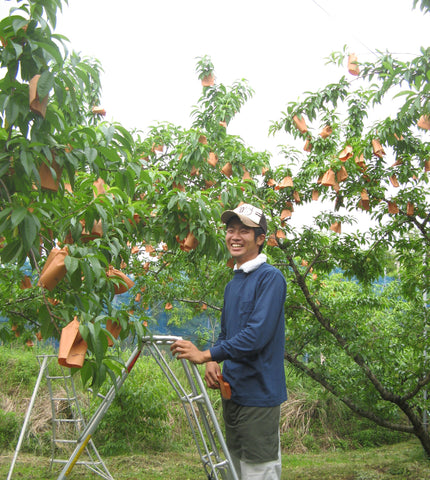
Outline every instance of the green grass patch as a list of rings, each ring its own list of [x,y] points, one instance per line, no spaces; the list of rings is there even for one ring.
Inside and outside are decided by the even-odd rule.
[[[425,456],[418,442],[412,440],[394,445],[350,451],[329,451],[317,453],[295,454],[283,453],[283,465],[282,480],[428,480],[430,476],[430,462]],[[152,480],[200,480],[206,477],[196,450],[190,447],[180,452],[172,451],[156,452],[150,451],[139,454],[115,456],[104,459],[109,470],[116,480],[135,480],[139,479]],[[14,472],[13,478],[31,480],[55,480],[61,470],[57,465],[49,472],[49,458],[23,454],[18,457]],[[85,467],[76,465],[67,480],[91,480],[97,477]],[[6,478],[12,458],[12,453],[0,457],[0,478]]]

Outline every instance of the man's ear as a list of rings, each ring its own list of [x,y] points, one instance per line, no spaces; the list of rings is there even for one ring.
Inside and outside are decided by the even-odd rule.
[[[266,235],[264,234],[260,234],[257,238],[256,242],[258,246],[260,246],[265,243],[264,242],[266,237]]]

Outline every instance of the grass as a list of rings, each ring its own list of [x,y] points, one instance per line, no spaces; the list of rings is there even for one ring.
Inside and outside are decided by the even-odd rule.
[[[283,480],[428,480],[430,476],[430,462],[425,456],[419,443],[415,439],[407,442],[376,448],[361,449],[349,451],[328,451],[321,453],[283,454]],[[191,448],[179,451],[153,452],[146,452],[139,455],[126,455],[104,458],[105,463],[115,480],[194,480],[206,478],[196,450]],[[58,466],[53,466],[53,471],[49,473],[49,458],[26,454],[19,454],[12,479],[39,480],[55,480],[61,470]],[[85,467],[75,466],[68,480],[86,480],[100,478]],[[6,478],[14,452],[10,452],[0,457],[0,478]]]
[[[291,480],[312,480],[316,479],[323,480],[405,480],[422,480],[430,478],[430,462],[425,456],[419,442],[412,440],[394,445],[372,448],[344,451],[335,451],[313,454],[288,455],[283,458],[284,473],[283,478]]]
[[[324,391],[289,373],[290,399],[282,408],[281,436],[283,451],[283,480],[430,480],[430,462],[417,440],[383,429],[352,415],[341,403]],[[115,480],[190,480],[207,478],[202,465],[182,408],[160,370],[155,367],[150,357],[142,357],[95,432],[93,439],[104,461]],[[0,348],[0,369],[2,373],[2,391],[0,395],[0,479],[7,477],[24,416],[39,369],[33,353],[15,349]],[[30,425],[13,472],[12,480],[53,480],[58,478],[62,466],[55,465],[50,472],[51,428],[51,407],[46,386],[43,381],[32,412]],[[85,418],[89,418],[99,403],[80,386],[79,395]],[[76,464],[67,480],[87,480],[101,478],[87,468]],[[220,415],[219,393],[209,391],[215,411]],[[171,364],[182,383],[183,371],[177,361]],[[61,457],[67,459],[70,453]]]

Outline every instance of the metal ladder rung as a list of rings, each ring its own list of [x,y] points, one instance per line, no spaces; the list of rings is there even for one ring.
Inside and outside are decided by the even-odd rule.
[[[200,400],[204,402],[204,398],[201,394],[199,395],[193,396],[187,395],[183,397],[181,397],[181,401],[186,404],[200,401]]]
[[[44,378],[51,380],[68,379],[72,378],[72,376],[70,375],[52,376],[48,375]]]
[[[103,400],[107,397],[99,392],[97,392],[96,396],[102,399]],[[93,393],[93,389],[91,388],[86,389],[89,391],[87,392]]]
[[[83,421],[83,419],[71,419],[57,418],[53,418],[52,421],[58,423],[82,423]]]
[[[216,463],[213,464],[215,468],[220,468],[228,465],[228,461],[227,460],[223,460],[223,461]],[[207,464],[208,464],[212,463],[208,460],[207,459]],[[208,457],[204,456],[203,455],[203,459],[205,459]],[[214,453],[213,455],[215,455]]]
[[[73,444],[71,443],[76,444],[77,442],[77,440],[69,439],[54,439],[55,443],[58,443]],[[55,460],[54,458],[53,462]]]
[[[96,462],[92,462],[80,461],[79,460],[74,464],[77,465],[86,465],[84,466],[93,465],[101,465],[101,462],[95,461]],[[53,463],[62,464],[66,464],[68,461],[69,460],[55,459],[54,458]]]
[[[55,401],[67,401],[67,402],[71,401],[75,401],[78,399],[75,397],[69,397],[71,398],[65,397],[53,397],[52,400]]]

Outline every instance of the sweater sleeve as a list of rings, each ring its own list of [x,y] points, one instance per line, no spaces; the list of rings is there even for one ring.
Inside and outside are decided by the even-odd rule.
[[[276,332],[279,321],[284,321],[282,313],[286,294],[286,283],[284,277],[278,270],[275,269],[262,276],[258,285],[253,309],[248,318],[246,325],[237,333],[229,339],[226,339],[225,332],[223,332],[223,326],[225,315],[224,308],[223,312],[221,325],[222,329],[217,341],[214,346],[210,349],[212,359],[219,362],[224,360],[231,359],[239,360],[241,358],[251,356],[256,354],[264,348]]]
[[[223,305],[221,317],[221,329],[216,341],[215,342],[212,348],[216,347],[216,346],[221,344],[226,338],[225,321],[225,305]],[[212,352],[212,349],[209,350]],[[214,360],[213,356],[212,359]]]

